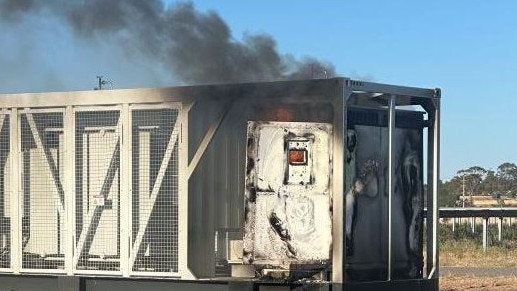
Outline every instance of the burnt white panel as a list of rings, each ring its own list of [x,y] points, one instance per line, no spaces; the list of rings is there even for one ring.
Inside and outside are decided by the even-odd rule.
[[[244,262],[259,265],[267,265],[287,268],[291,264],[309,264],[326,262],[330,258],[331,246],[331,200],[330,183],[332,163],[331,134],[332,127],[328,124],[318,123],[274,122],[248,122],[248,130],[245,207],[246,215],[244,234]]]
[[[255,218],[254,257],[257,261],[254,262],[259,264],[262,259],[270,261],[275,261],[279,262],[287,259],[295,261],[309,262],[315,260],[324,260],[328,259],[331,243],[328,231],[331,229],[331,222],[326,218],[329,214],[328,196],[324,195],[299,196],[289,197],[279,200],[276,193],[267,193],[261,192],[257,194]],[[290,237],[289,242],[286,241],[271,228],[270,216],[273,211],[277,214],[280,220],[284,221],[283,228],[287,230]]]

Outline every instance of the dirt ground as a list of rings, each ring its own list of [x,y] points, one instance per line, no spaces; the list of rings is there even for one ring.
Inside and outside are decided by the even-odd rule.
[[[485,291],[502,291],[517,290],[517,277],[445,277],[440,279],[440,290],[447,291],[478,291],[476,290]]]

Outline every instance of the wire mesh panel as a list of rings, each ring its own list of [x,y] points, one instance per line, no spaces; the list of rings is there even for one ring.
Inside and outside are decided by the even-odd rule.
[[[132,246],[130,254],[130,267],[132,272],[146,272],[150,274],[154,272],[161,272],[177,273],[178,269],[178,134],[178,109],[141,109],[132,111],[132,232]]]
[[[120,112],[116,110],[101,110],[97,111],[80,111],[75,114],[75,151],[76,187],[75,208],[76,212],[74,266],[78,270],[120,271],[120,265],[120,157],[121,137]]]
[[[20,114],[21,154],[21,175],[22,225],[21,238],[23,254],[22,259],[22,269],[64,269],[64,221],[65,217],[63,181],[64,136],[63,131],[63,112],[42,112],[26,110]]]
[[[9,161],[10,147],[10,125],[9,114],[5,111],[0,111],[0,269],[8,269],[11,267],[10,260],[11,256],[10,235],[10,221],[11,223],[10,204],[10,165]]]

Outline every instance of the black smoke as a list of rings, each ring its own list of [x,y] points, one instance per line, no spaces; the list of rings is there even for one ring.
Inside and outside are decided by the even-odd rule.
[[[303,79],[332,77],[336,74],[333,65],[310,57],[299,59],[278,52],[276,42],[269,34],[246,34],[242,40],[236,40],[232,35],[230,28],[218,14],[212,11],[204,12],[197,11],[192,3],[178,3],[168,6],[159,0],[85,0],[81,1],[59,0],[0,0],[0,16],[4,23],[21,21],[26,17],[33,15],[41,15],[58,19],[67,25],[76,37],[93,42],[107,39],[113,41],[129,55],[144,56],[157,63],[164,64],[176,80],[189,84],[239,82]]]

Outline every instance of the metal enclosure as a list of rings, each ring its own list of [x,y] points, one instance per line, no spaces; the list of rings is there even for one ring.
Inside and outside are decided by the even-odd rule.
[[[0,273],[20,279],[33,274],[59,274],[87,282],[87,276],[106,276],[137,284],[136,278],[153,278],[181,280],[211,279],[226,282],[272,283],[257,270],[269,269],[304,270],[300,278],[289,272],[283,285],[299,279],[313,280],[316,271],[320,282],[338,288],[344,284],[357,287],[358,282],[376,280],[386,286],[410,285],[436,289],[438,273],[437,224],[437,189],[439,174],[439,114],[440,90],[396,86],[336,78],[319,80],[146,89],[0,95]],[[294,133],[285,143],[282,133],[280,155],[270,163],[279,163],[282,187],[265,187],[249,171],[250,140],[261,141],[251,133],[266,130],[268,126]],[[275,243],[282,251],[273,256],[245,228],[248,215],[259,215],[269,223],[261,234],[272,234],[271,214],[278,203],[277,196],[285,197],[285,215],[307,218],[306,223],[292,224],[293,244],[303,255],[287,258],[285,241],[280,238]],[[254,213],[249,210],[250,185],[257,186]],[[294,242],[307,229],[311,230],[307,240]],[[376,252],[363,248],[373,241]],[[426,217],[422,211],[424,201],[427,206]],[[252,253],[244,253],[252,242]],[[375,192],[370,182],[377,179]],[[145,281],[151,289],[154,281]],[[314,145],[325,152],[313,150]],[[369,171],[376,172],[374,180]]]

